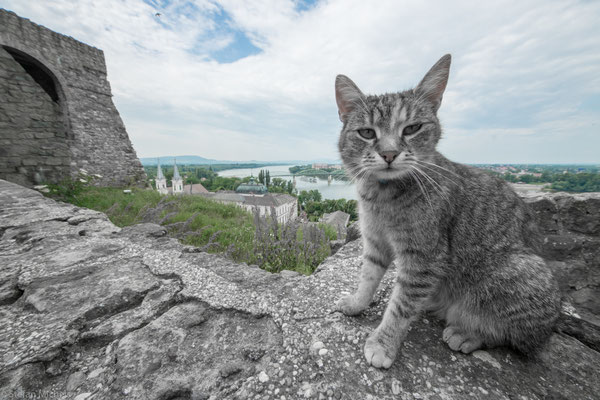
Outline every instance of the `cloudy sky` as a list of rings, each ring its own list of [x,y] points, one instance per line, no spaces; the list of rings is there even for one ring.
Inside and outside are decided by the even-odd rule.
[[[450,81],[439,113],[445,131],[439,149],[453,160],[469,163],[600,163],[600,2],[567,0],[445,1],[281,0],[0,0],[0,6],[45,26],[104,50],[115,102],[139,156],[198,155],[209,158],[233,160],[337,159],[336,141],[340,128],[333,89],[334,77],[341,72],[352,78],[365,93],[392,92],[414,87],[434,62],[445,53],[453,53]]]

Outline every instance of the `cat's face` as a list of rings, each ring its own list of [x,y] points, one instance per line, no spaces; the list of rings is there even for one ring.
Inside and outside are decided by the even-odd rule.
[[[354,178],[388,180],[401,178],[410,174],[416,168],[425,168],[440,138],[441,130],[436,113],[439,107],[447,81],[450,62],[450,56],[446,55],[435,64],[416,89],[398,93],[375,96],[365,96],[349,78],[339,75],[336,80],[336,96],[340,118],[344,124],[339,139],[339,148],[342,159],[349,174]]]

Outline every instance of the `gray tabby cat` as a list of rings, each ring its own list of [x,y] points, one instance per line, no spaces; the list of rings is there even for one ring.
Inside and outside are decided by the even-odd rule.
[[[390,368],[411,323],[421,311],[433,311],[447,322],[442,338],[452,350],[469,353],[484,346],[508,345],[528,354],[539,348],[549,336],[559,313],[560,302],[557,286],[550,270],[537,253],[536,227],[532,215],[523,202],[506,183],[475,168],[451,162],[435,150],[442,131],[437,114],[448,79],[451,56],[446,54],[435,64],[416,88],[398,93],[365,96],[349,78],[340,74],[336,79],[336,98],[343,127],[339,140],[339,150],[346,169],[356,180],[359,197],[359,211],[364,251],[360,281],[356,292],[339,300],[336,307],[347,315],[356,315],[368,307],[386,270],[396,260],[398,268],[395,284],[381,323],[365,342],[364,353],[367,361],[375,367]]]

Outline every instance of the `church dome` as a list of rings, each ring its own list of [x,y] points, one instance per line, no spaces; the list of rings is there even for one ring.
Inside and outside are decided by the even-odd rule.
[[[249,182],[240,184],[236,189],[237,194],[238,193],[263,194],[268,192],[267,187],[264,185],[254,180],[252,176]]]

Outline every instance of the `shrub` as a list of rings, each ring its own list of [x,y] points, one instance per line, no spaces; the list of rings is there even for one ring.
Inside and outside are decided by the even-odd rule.
[[[254,216],[255,233],[253,251],[250,258],[263,269],[272,272],[279,272],[284,269],[290,269],[308,275],[312,273],[316,268],[330,253],[330,249],[325,231],[314,224],[306,223],[300,223],[296,219],[280,225],[274,213],[269,217],[261,217],[255,209]]]

